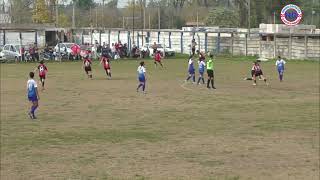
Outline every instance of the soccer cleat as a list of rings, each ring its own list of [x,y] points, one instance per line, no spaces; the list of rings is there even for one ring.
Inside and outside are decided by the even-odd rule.
[[[253,86],[256,86],[258,84],[254,83],[253,82]]]
[[[209,88],[211,87],[207,86],[208,89],[211,89]]]
[[[212,88],[215,89],[217,89],[213,86]]]
[[[33,115],[29,112],[28,111],[28,116],[31,118],[29,119],[33,119]]]

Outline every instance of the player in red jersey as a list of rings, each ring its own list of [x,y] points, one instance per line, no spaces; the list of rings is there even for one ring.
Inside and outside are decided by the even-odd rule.
[[[92,79],[92,70],[91,66],[92,62],[90,58],[89,59],[89,54],[85,55],[83,62],[83,67],[85,71],[88,76],[88,78]]]
[[[48,71],[47,67],[44,65],[44,61],[42,60],[41,60],[39,65],[38,66],[35,70],[35,73],[38,69],[39,73],[39,77],[42,85],[42,90],[46,89],[44,87],[45,83],[46,75]]]
[[[155,67],[157,67],[157,63],[159,63],[163,69],[163,63],[162,65],[161,58],[162,58],[161,55],[160,51],[157,51],[155,55],[154,56],[154,61]]]
[[[110,80],[111,76],[111,69],[109,57],[106,57],[102,56],[101,59],[100,64],[103,64],[103,66],[106,72],[107,76],[107,78],[109,78]]]

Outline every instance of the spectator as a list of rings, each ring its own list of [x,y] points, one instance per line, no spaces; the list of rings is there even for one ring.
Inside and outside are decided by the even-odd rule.
[[[21,58],[20,60],[23,61],[25,61],[25,50],[24,46],[21,46],[20,50]]]
[[[101,55],[101,52],[102,48],[101,44],[97,44],[97,54],[100,55]],[[105,43],[104,41],[103,46]]]
[[[52,48],[48,48],[50,47],[46,44],[44,50],[44,57],[49,58],[51,61],[53,58],[53,52]]]
[[[32,61],[35,61],[35,50],[33,46],[31,44],[29,47],[29,53]]]
[[[155,41],[154,44],[152,46],[153,51],[153,55],[155,55],[157,51],[157,45]]]
[[[36,60],[39,61],[39,50],[37,46],[37,43],[34,43],[34,55]]]

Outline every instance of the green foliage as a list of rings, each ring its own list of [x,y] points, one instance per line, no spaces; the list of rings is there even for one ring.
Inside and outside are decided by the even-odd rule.
[[[61,27],[69,27],[70,25],[70,20],[65,14],[61,13],[58,18],[59,18],[59,22],[58,26]]]
[[[84,10],[88,10],[91,8],[89,7],[94,7],[94,5],[95,5],[93,0],[73,0],[73,2],[75,2],[78,8],[79,6],[79,8]]]
[[[118,2],[118,0],[113,0],[109,1],[106,5],[107,7],[112,8],[117,8]],[[104,0],[104,1],[105,1],[106,0]]]
[[[29,7],[29,3],[28,3],[23,0],[12,0],[11,3],[13,4],[11,4],[13,8],[11,8],[11,14],[10,12],[12,23],[20,24],[25,23],[31,23],[32,21],[32,8]]]
[[[45,0],[37,0],[35,6],[33,10],[33,17],[32,15],[33,22],[38,23],[49,23],[50,21],[49,15],[49,11],[45,3]]]
[[[215,8],[210,11],[206,20],[206,25],[211,26],[230,27],[237,27],[239,23],[239,16],[237,12],[233,10],[224,8]]]

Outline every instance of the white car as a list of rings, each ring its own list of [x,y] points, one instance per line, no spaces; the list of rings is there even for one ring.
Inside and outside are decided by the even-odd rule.
[[[71,48],[74,44],[75,43],[59,43],[54,47],[54,51],[57,53],[61,52],[62,54],[63,52],[68,54],[69,55],[70,55],[72,51]],[[60,46],[60,51],[59,49]]]
[[[156,44],[157,46],[157,50],[161,52],[162,55],[169,56],[173,56],[175,55],[175,51],[172,49],[168,47],[165,47],[161,44]],[[149,50],[150,54],[148,55],[153,56],[153,47],[152,49],[153,44],[147,43],[145,43],[143,47],[139,50],[144,51],[145,51]]]
[[[22,46],[20,45],[7,44],[3,46],[1,51],[0,54],[0,60],[3,61],[8,61],[12,60],[19,61],[21,57],[20,50]]]

